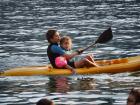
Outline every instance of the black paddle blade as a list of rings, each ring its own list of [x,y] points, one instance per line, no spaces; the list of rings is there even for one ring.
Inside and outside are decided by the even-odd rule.
[[[113,38],[112,31],[111,27],[109,28],[102,33],[96,41],[95,44],[98,43],[102,43],[100,44],[105,43],[107,42]]]

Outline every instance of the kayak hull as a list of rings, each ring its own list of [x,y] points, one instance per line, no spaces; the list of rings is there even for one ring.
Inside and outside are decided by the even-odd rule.
[[[139,71],[140,69],[140,56],[136,56],[132,57],[122,58],[117,59],[105,60],[100,60],[95,62],[99,65],[101,66],[97,67],[81,68],[76,69],[76,73],[80,75],[95,74],[108,73],[112,73],[112,74],[116,73],[129,72]],[[31,66],[19,67],[11,69],[5,71],[0,73],[0,76],[27,76],[44,75],[72,75],[71,71],[67,69],[55,69],[53,68],[49,65],[45,65],[43,66]]]

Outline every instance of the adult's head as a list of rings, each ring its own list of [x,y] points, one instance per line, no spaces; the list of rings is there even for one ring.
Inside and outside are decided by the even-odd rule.
[[[51,29],[47,31],[46,35],[46,39],[47,39],[49,43],[56,43],[60,42],[61,37],[60,36],[58,31],[53,29]]]
[[[44,99],[40,99],[36,104],[37,105],[54,105],[54,103],[50,100],[46,99],[48,98],[42,98]]]
[[[133,89],[135,88],[131,89],[131,90],[128,97],[127,101],[127,105],[140,105],[140,89]]]

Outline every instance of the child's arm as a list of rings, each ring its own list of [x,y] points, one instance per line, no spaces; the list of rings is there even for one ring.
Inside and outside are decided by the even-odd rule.
[[[72,67],[68,65],[65,66],[65,67],[70,70],[71,70],[73,74],[76,74],[76,70]]]
[[[65,54],[61,56],[65,57],[68,61],[69,60],[78,55],[80,54],[78,52],[74,52],[70,54]]]

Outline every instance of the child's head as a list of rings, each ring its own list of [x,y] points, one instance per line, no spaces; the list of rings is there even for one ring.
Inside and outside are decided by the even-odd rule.
[[[60,38],[61,38],[58,31],[56,30],[50,29],[52,30],[48,30],[46,34],[46,39],[47,39],[49,43],[56,43],[60,42]]]
[[[130,91],[127,101],[127,105],[140,105],[140,89],[134,89],[134,88]]]
[[[67,50],[71,50],[72,46],[72,40],[69,36],[65,36],[61,38],[60,42],[60,46],[65,49]]]
[[[36,104],[37,105],[54,105],[54,103],[50,100],[46,99],[48,98],[42,98],[44,99],[40,99]]]

